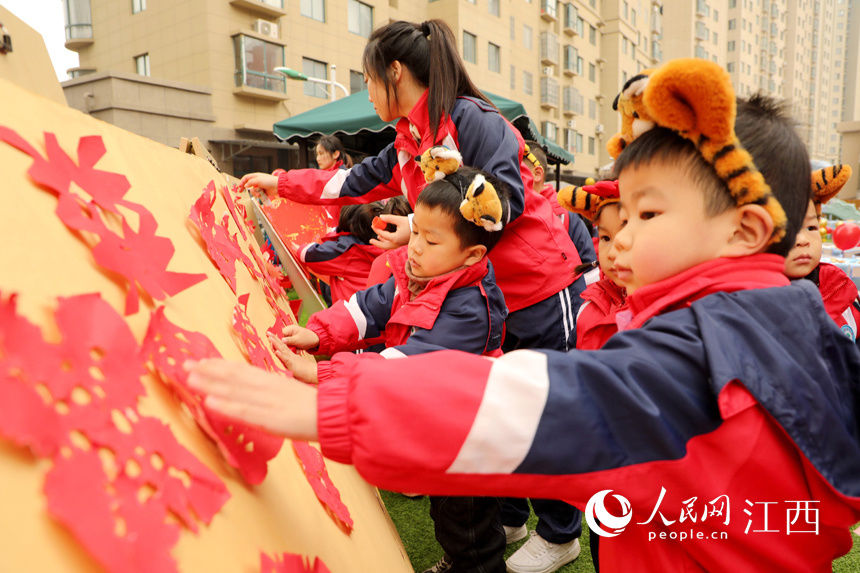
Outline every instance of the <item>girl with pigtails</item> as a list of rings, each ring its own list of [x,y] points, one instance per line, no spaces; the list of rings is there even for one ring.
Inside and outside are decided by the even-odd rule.
[[[571,349],[575,342],[575,318],[580,300],[574,284],[574,270],[581,261],[575,247],[545,198],[532,191],[532,174],[524,158],[524,141],[518,132],[473,84],[458,53],[453,33],[442,20],[432,20],[417,24],[398,20],[373,31],[363,54],[363,67],[370,100],[382,121],[397,120],[395,142],[346,171],[294,170],[273,175],[254,173],[242,177],[241,186],[263,188],[268,194],[306,203],[329,205],[364,203],[403,194],[413,207],[427,182],[418,160],[425,151],[439,145],[459,151],[464,165],[485,171],[501,181],[510,192],[510,204],[500,241],[488,254],[510,313],[506,321],[505,351],[521,348]],[[554,501],[543,530],[539,523],[537,538],[552,550],[556,544],[578,550],[581,516],[574,507]],[[385,221],[397,227],[393,232],[379,230],[372,244],[389,249],[406,244],[411,234],[408,217],[384,216]],[[488,571],[505,570],[499,554],[494,567],[482,569]]]

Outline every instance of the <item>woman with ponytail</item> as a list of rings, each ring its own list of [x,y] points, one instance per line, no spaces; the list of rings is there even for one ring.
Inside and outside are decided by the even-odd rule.
[[[292,170],[275,176],[259,173],[249,174],[241,179],[241,186],[263,188],[267,193],[304,203],[335,205],[370,202],[403,194],[413,207],[427,182],[417,159],[431,147],[441,145],[460,152],[463,164],[492,174],[510,189],[510,207],[500,242],[488,253],[509,310],[504,349],[537,348],[567,350],[575,344],[575,316],[581,300],[573,283],[580,256],[547,200],[533,191],[533,176],[524,158],[524,139],[469,79],[449,26],[439,19],[417,24],[398,20],[374,30],[363,53],[363,67],[370,100],[382,121],[397,121],[395,142],[346,171]],[[551,513],[542,515],[536,542],[549,542],[540,549],[561,554],[569,562],[578,551],[581,516],[575,508],[555,501]],[[408,218],[384,215],[383,220],[396,226],[396,231],[379,230],[373,244],[387,249],[407,244],[410,233]]]

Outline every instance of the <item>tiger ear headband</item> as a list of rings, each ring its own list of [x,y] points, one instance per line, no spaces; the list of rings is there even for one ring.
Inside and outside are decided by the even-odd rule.
[[[760,205],[767,211],[774,223],[774,229],[769,243],[779,242],[786,233],[786,214],[755,164],[751,156],[741,145],[734,130],[736,114],[736,101],[729,74],[715,63],[700,59],[675,59],[651,72],[639,74],[626,83],[614,106],[622,115],[622,133],[610,139],[606,149],[615,159],[631,141],[655,125],[670,129],[692,142],[705,160],[712,165],[718,176],[726,185],[737,206],[752,204]]]
[[[502,203],[496,188],[482,174],[478,173],[474,177],[464,192],[460,186],[461,195],[464,197],[458,209],[464,218],[490,232],[501,231],[503,227],[502,219],[504,212]],[[450,149],[444,146],[434,146],[425,151],[418,160],[427,183],[445,178],[448,175],[455,173],[462,165],[462,158],[458,151]]]
[[[584,216],[593,222],[597,217],[601,209],[607,205],[620,202],[620,198],[617,181],[602,181],[581,187],[573,186],[565,186],[557,194],[559,204],[566,209]]]
[[[817,215],[821,215],[822,206],[839,193],[852,174],[852,168],[848,165],[837,164],[820,169],[812,172],[811,183],[812,199]]]

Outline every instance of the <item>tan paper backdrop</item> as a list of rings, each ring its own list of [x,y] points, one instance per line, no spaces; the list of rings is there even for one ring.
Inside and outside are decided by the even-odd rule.
[[[348,536],[335,525],[308,485],[288,441],[269,465],[268,477],[260,486],[247,486],[158,381],[148,376],[142,380],[148,394],[137,404],[141,414],[156,416],[169,425],[177,439],[225,482],[232,496],[207,527],[202,524],[198,536],[184,528],[173,552],[181,571],[258,572],[260,553],[290,552],[321,557],[332,572],[412,571],[396,532],[375,491],[349,467],[327,461],[329,472],[356,524]],[[243,359],[231,335],[231,312],[237,300],[191,232],[187,219],[190,208],[208,182],[220,176],[205,161],[117,128],[0,80],[0,125],[12,128],[44,154],[43,130],[56,133],[61,146],[73,159],[80,136],[101,135],[108,151],[95,167],[126,175],[132,187],[125,197],[148,208],[158,220],[158,235],[171,238],[176,250],[168,270],[208,274],[208,279],[165,301],[167,318],[182,328],[206,334],[226,358]],[[124,289],[97,268],[89,248],[71,234],[54,213],[57,201],[52,194],[35,186],[26,174],[32,159],[10,146],[0,142],[0,172],[3,203],[0,213],[0,293],[19,293],[18,310],[50,337],[57,297],[97,292],[121,314],[125,298]],[[50,463],[0,438],[0,571],[98,571],[98,565],[47,512],[42,487]],[[274,320],[259,286],[242,265],[237,263],[238,293],[252,293],[248,313],[262,337]],[[141,310],[126,319],[139,343],[145,332],[151,307],[142,302]],[[213,207],[218,221],[226,208],[220,196]]]

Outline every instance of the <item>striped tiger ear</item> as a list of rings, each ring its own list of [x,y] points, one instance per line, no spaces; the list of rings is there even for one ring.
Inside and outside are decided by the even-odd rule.
[[[852,172],[850,165],[835,164],[812,172],[811,183],[812,198],[816,211],[820,216],[823,205],[838,194],[851,176]]]
[[[713,61],[691,58],[670,61],[653,73],[643,95],[643,102],[653,120],[660,126],[671,129],[694,144],[703,158],[713,166],[717,174],[725,183],[737,206],[752,204],[763,206],[773,221],[775,227],[769,243],[777,243],[785,236],[786,228],[785,212],[754,163],[753,158],[741,145],[735,133],[736,101],[729,74]]]
[[[591,221],[595,220],[601,209],[605,206],[619,201],[617,181],[602,181],[594,184],[581,187],[573,186],[566,186],[559,191],[557,196],[559,204],[566,209],[573,212],[584,216]]]

